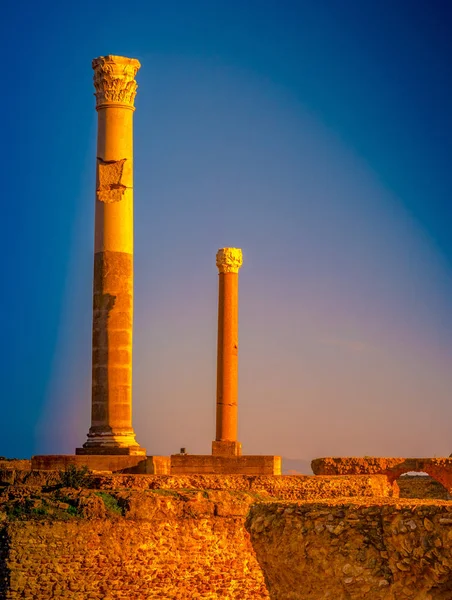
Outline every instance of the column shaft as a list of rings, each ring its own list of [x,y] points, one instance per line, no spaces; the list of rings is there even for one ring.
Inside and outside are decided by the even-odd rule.
[[[88,439],[84,446],[87,451],[108,453],[120,449],[140,453],[146,452],[138,446],[132,424],[132,344],[133,322],[133,103],[136,87],[134,77],[140,65],[136,60],[122,57],[108,56],[93,60],[98,117],[95,219],[94,277],[93,288],[92,387],[92,416]]]
[[[237,412],[238,390],[238,273],[219,273],[219,282],[218,323],[217,372],[217,407],[216,430],[216,441],[237,441]]]
[[[238,271],[242,263],[242,254],[240,249],[232,248],[222,248],[217,252],[216,262],[219,269],[218,331],[217,346],[217,380],[216,403],[216,438],[212,445],[212,451],[213,455],[230,456],[237,456],[241,454],[241,445],[237,440],[238,410]]]
[[[95,245],[93,302],[92,428],[90,433],[125,434],[124,442],[128,445],[134,441],[132,425],[132,346],[133,320],[133,186],[132,109],[105,106],[98,109],[97,190],[107,185],[116,186],[97,193],[95,219]],[[123,192],[120,200],[113,199],[118,190]],[[119,184],[113,179],[118,179],[116,171],[122,170]],[[112,183],[104,183],[110,178],[107,170],[111,170]],[[126,187],[120,190],[119,185]],[[110,193],[112,200],[108,201]]]

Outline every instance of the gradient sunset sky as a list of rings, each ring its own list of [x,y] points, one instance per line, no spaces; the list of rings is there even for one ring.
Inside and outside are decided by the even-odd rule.
[[[137,1],[25,2],[2,5],[3,72],[1,102],[2,127],[3,287],[1,298],[3,322],[0,455],[22,457],[38,453],[71,453],[85,441],[90,421],[92,283],[96,121],[91,59],[113,53],[140,59],[135,118],[135,268],[134,425],[139,443],[151,454],[171,454],[183,446],[191,453],[209,453],[214,434],[217,294],[216,250],[224,245],[242,247],[245,262],[240,272],[239,437],[245,453],[268,453],[303,459],[332,455],[442,456],[452,453],[452,4],[449,0]]]

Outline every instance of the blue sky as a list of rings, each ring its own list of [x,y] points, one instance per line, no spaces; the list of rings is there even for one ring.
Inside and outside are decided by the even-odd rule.
[[[4,289],[1,300],[3,320],[3,427],[0,455],[25,456],[40,452],[70,452],[85,440],[90,415],[90,345],[96,115],[93,96],[91,58],[111,52],[140,59],[135,119],[135,277],[134,422],[139,442],[155,454],[168,454],[185,445],[190,452],[208,452],[214,433],[216,287],[215,251],[219,246],[242,246],[245,260],[240,276],[240,438],[246,452],[275,453],[300,459],[329,454],[438,455],[451,453],[452,264],[451,207],[452,186],[451,45],[452,7],[449,2],[327,0],[320,2],[165,2],[93,2],[6,3],[1,28],[5,66],[2,98],[3,131]]]

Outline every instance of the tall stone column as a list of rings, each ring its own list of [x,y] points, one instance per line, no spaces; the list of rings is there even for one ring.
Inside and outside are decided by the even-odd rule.
[[[133,124],[134,102],[137,86],[135,77],[140,65],[138,60],[124,57],[108,55],[93,60],[95,96],[98,119],[95,218],[95,238],[93,304],[92,371],[92,416],[88,439],[82,449],[77,449],[77,454],[145,454],[145,450],[137,444],[132,424],[132,340],[133,318]]]
[[[223,248],[218,250],[216,257],[216,264],[219,270],[218,332],[217,351],[217,383],[216,406],[216,439],[212,444],[212,454],[218,456],[241,456],[241,445],[237,440],[238,358],[238,271],[242,264],[242,250],[235,248]]]

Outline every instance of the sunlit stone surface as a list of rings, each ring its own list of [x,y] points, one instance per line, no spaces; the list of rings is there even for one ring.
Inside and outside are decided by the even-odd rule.
[[[216,256],[216,264],[219,270],[218,325],[217,352],[217,382],[216,405],[216,438],[212,445],[212,455],[217,456],[241,456],[241,445],[237,440],[238,410],[237,404],[238,400],[238,272],[243,262],[241,249],[235,248],[220,248]]]
[[[92,419],[87,441],[77,454],[145,454],[145,450],[137,444],[132,424],[132,344],[133,322],[133,122],[134,102],[137,86],[135,79],[140,63],[135,59],[108,55],[93,60],[95,94],[98,119],[95,219],[95,240],[93,302],[92,373]]]

